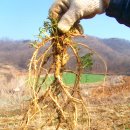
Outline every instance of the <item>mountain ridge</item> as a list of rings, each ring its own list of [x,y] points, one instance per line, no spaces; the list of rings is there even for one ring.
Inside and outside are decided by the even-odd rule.
[[[79,37],[74,38],[74,39],[76,42],[80,42],[86,44],[100,55],[101,55],[106,62],[108,66],[108,71],[109,73],[124,74],[130,74],[130,41],[123,39],[115,38],[103,39],[91,36],[87,36],[87,39],[86,39]],[[27,69],[28,64],[34,49],[30,47],[29,42],[32,42],[28,40],[13,41],[11,40],[0,40],[0,47],[1,45],[0,52],[0,63],[6,64],[10,64],[17,67],[25,69],[25,68]],[[97,72],[103,71],[102,68],[103,65],[99,65],[99,67],[94,68],[94,71]],[[82,47],[80,51],[81,55],[82,55],[86,53],[86,50],[83,48]],[[97,63],[96,61],[95,63]],[[96,58],[97,60],[97,57]]]

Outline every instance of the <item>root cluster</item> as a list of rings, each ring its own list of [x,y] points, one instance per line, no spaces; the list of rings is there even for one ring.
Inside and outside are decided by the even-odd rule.
[[[83,128],[88,128],[88,130],[90,126],[90,122],[89,113],[87,107],[83,100],[82,96],[80,92],[80,77],[83,70],[81,60],[77,46],[82,46],[87,49],[93,52],[88,46],[81,43],[75,43],[72,37],[81,35],[83,38],[84,36],[80,34],[78,30],[74,28],[67,33],[63,34],[59,32],[57,28],[57,24],[53,21],[51,24],[47,23],[44,26],[44,30],[42,30],[42,34],[44,34],[41,41],[36,44],[34,44],[35,50],[32,57],[30,61],[29,70],[29,85],[32,89],[32,100],[29,108],[23,119],[21,126],[22,129],[27,129],[32,128],[42,130],[48,127],[53,127],[57,130],[61,128],[62,129],[71,130],[78,129],[79,126],[83,126]],[[67,72],[75,74],[75,83],[70,86],[63,82],[63,74]],[[70,70],[67,66],[72,57],[76,59],[76,66],[75,70]],[[49,29],[50,37],[47,32]],[[43,47],[42,53],[39,52]],[[70,56],[70,51],[72,55],[73,53],[73,57]]]

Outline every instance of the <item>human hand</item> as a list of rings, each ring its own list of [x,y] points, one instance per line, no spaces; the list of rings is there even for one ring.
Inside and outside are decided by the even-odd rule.
[[[58,27],[62,32],[66,32],[69,31],[69,30],[74,24],[75,23],[80,20],[86,18],[91,18],[95,16],[96,14],[100,14],[104,12],[107,7],[108,7],[109,3],[110,0],[56,0],[54,4],[51,6],[50,11],[49,13],[51,18],[55,18],[58,19],[59,23],[58,21]]]

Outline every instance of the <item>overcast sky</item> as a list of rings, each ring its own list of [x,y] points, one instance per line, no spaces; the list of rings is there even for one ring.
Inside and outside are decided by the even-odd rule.
[[[55,0],[0,0],[0,38],[7,38],[16,40],[25,39],[33,39],[37,38],[35,36],[36,34],[37,36],[39,27],[42,26],[43,22],[48,16],[48,12],[49,8],[54,1]],[[89,20],[82,20],[81,22],[85,31],[85,34],[98,37],[101,38],[123,38],[129,40],[130,40],[130,28],[129,28],[124,25],[119,24],[114,18],[107,17],[104,13],[103,15],[98,15],[94,18]]]

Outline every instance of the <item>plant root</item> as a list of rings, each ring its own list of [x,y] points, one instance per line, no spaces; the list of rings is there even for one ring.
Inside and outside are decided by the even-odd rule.
[[[71,39],[75,36],[84,36],[80,34],[76,34],[74,29],[70,30],[67,34],[61,34],[58,30],[56,24],[52,22],[50,27],[51,36],[46,35],[42,39],[42,41],[36,44],[35,47],[36,48],[30,61],[29,70],[29,75],[30,85],[32,89],[32,100],[30,104],[29,108],[27,112],[24,116],[23,120],[20,127],[24,130],[29,129],[30,126],[34,126],[34,123],[38,123],[39,128],[35,128],[41,130],[49,126],[55,126],[57,130],[60,128],[70,130],[74,130],[81,124],[86,126],[86,130],[90,128],[90,118],[89,111],[82,97],[80,90],[80,78],[83,71],[82,65],[78,50],[78,45],[82,46],[94,53],[96,53],[86,45],[80,43],[76,43]],[[71,87],[67,85],[63,82],[63,73],[68,72],[75,74],[75,83]],[[67,68],[67,63],[71,60],[70,55],[70,50],[76,60],[76,67],[75,71]],[[46,47],[47,44],[49,46],[45,49],[40,55],[39,53],[40,49]],[[102,58],[99,56],[102,61],[106,65]],[[107,71],[107,66],[106,69]]]

